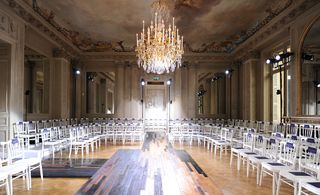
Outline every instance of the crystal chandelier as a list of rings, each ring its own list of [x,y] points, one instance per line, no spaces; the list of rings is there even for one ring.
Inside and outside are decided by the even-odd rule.
[[[141,35],[136,34],[137,44],[136,50],[138,59],[138,66],[143,68],[147,73],[154,73],[159,74],[173,72],[177,68],[181,67],[182,54],[184,53],[183,46],[183,36],[179,36],[179,29],[175,25],[175,21],[173,17],[172,22],[173,23],[166,26],[164,21],[168,15],[168,7],[159,0],[153,3],[151,7],[155,10],[155,14],[154,23],[152,20],[150,26],[145,30],[145,23],[143,20],[143,27]]]

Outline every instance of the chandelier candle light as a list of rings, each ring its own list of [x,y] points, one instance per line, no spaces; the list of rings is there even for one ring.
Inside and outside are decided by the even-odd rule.
[[[179,29],[175,25],[175,21],[174,17],[171,24],[166,28],[163,18],[165,16],[156,12],[155,13],[155,17],[154,24],[152,20],[151,25],[147,28],[145,33],[145,23],[143,20],[143,27],[140,39],[138,34],[136,34],[137,44],[136,50],[138,59],[138,66],[143,68],[147,73],[153,73],[160,74],[172,72],[177,68],[181,67],[182,54],[184,53],[183,46],[183,36],[179,36]]]

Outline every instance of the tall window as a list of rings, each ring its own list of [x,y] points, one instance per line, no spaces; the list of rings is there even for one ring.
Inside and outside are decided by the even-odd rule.
[[[272,112],[273,110],[272,117],[274,122],[280,122],[282,117],[284,116],[288,116],[290,114],[289,97],[291,76],[289,72],[291,57],[289,57],[289,58],[274,64],[272,68]],[[285,53],[286,52],[291,52],[290,48],[286,48],[281,51],[274,53],[274,56]]]

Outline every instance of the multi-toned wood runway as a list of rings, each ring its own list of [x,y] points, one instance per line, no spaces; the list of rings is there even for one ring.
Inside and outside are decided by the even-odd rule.
[[[204,172],[191,157],[188,153],[183,150],[176,150],[172,149],[165,139],[160,137],[155,134],[149,134],[144,143],[142,149],[120,149],[97,171],[95,175],[86,182],[76,194],[221,194],[220,190],[216,187],[213,180],[207,176]]]

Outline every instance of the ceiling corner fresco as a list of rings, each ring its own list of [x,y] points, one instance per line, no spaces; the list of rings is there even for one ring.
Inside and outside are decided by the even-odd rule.
[[[52,1],[44,0],[24,0],[32,9],[78,48],[84,52],[104,52],[108,51],[121,52],[132,52],[135,48],[135,34],[142,30],[142,19],[148,23],[152,19],[152,15],[150,7],[154,0],[110,0],[106,1],[100,0],[56,0]],[[177,25],[181,33],[185,38],[185,50],[188,52],[203,53],[230,53],[239,45],[244,42],[291,5],[293,0],[187,0],[164,0],[169,6],[171,15],[176,18]]]

